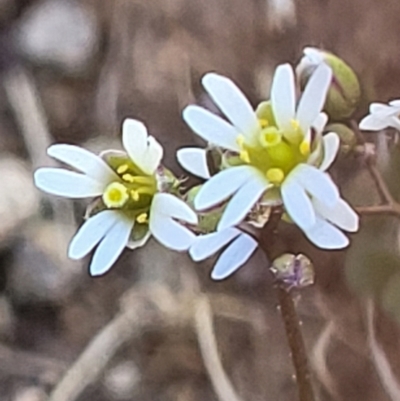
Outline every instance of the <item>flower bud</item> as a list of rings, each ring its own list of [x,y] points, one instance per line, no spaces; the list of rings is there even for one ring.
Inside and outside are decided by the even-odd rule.
[[[314,268],[312,263],[309,258],[302,254],[295,255],[287,253],[280,256],[274,260],[270,269],[275,276],[278,282],[282,283],[290,289],[295,288],[303,288],[312,285],[314,282]]]
[[[304,48],[304,55],[296,69],[296,71],[302,90],[319,63],[326,63],[332,70],[333,74],[331,86],[328,93],[324,109],[332,120],[339,121],[348,118],[353,114],[359,103],[361,94],[360,85],[357,76],[348,64],[338,57],[330,53],[314,48]]]
[[[341,123],[334,123],[326,126],[324,132],[335,132],[339,136],[340,140],[340,151],[344,154],[346,154],[352,150],[353,150],[357,143],[357,139],[355,134],[353,130],[346,125]]]

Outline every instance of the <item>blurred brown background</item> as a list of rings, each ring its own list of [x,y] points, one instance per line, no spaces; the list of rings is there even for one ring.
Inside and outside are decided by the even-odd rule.
[[[312,45],[328,49],[345,59],[359,75],[365,95],[357,116],[365,115],[369,101],[400,97],[400,2],[396,0],[201,0],[0,0],[0,401],[43,401],[94,336],[117,315],[121,296],[128,289],[159,288],[160,303],[168,303],[168,291],[177,294],[191,281],[210,297],[214,309],[215,333],[223,366],[242,400],[295,400],[296,392],[290,360],[271,278],[262,255],[258,253],[248,265],[224,283],[210,282],[211,261],[194,266],[186,256],[165,251],[155,242],[134,253],[126,251],[107,276],[93,279],[87,275],[87,260],[82,263],[66,260],[67,243],[82,219],[85,203],[63,201],[43,195],[33,188],[31,172],[40,165],[51,165],[44,152],[53,141],[84,145],[94,151],[119,145],[121,121],[128,116],[144,121],[151,132],[165,146],[165,164],[181,175],[173,154],[178,147],[200,142],[181,121],[180,112],[186,104],[197,102],[211,106],[198,82],[204,73],[213,70],[233,78],[255,104],[267,96],[272,74],[277,63],[299,61],[303,46]],[[318,400],[382,401],[399,399],[400,361],[399,328],[394,321],[400,301],[397,222],[392,218],[363,221],[361,233],[354,237],[351,258],[342,252],[322,253],[311,247],[296,230],[288,232],[287,242],[296,250],[310,254],[317,268],[317,284],[303,292],[297,302],[312,363]],[[64,400],[203,401],[218,400],[210,382],[193,326],[166,322],[132,335],[111,355],[104,349],[106,364],[81,394]],[[334,174],[347,197],[357,204],[377,202],[372,183],[360,169],[359,161],[346,159]],[[384,282],[394,275],[399,285],[391,285],[391,295],[383,298],[388,312],[379,311],[376,320],[378,348],[367,325],[372,309],[365,296],[381,297],[382,291],[371,284],[379,280],[380,264],[388,260],[387,251],[392,255]],[[382,167],[390,172],[391,189],[399,191],[397,165],[389,165],[384,142]],[[365,260],[360,255],[374,243],[384,253],[365,271]],[[87,374],[82,371],[77,383]]]

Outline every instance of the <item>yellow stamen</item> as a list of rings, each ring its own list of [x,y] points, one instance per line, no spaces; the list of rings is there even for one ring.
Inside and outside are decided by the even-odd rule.
[[[149,177],[143,176],[135,176],[133,177],[131,182],[144,185],[153,185],[154,183],[154,178],[150,176]]]
[[[136,220],[137,222],[142,224],[148,222],[148,217],[147,213],[142,213],[136,217]]]
[[[244,150],[240,151],[239,155],[240,159],[244,161],[246,163],[250,163],[250,157],[248,151]]]
[[[300,152],[303,156],[308,156],[310,152],[310,142],[305,140],[300,144],[299,148]]]
[[[300,125],[298,121],[299,120],[292,119],[291,122],[291,124],[294,130],[296,130],[296,131],[300,129]]]
[[[133,183],[134,181],[134,176],[130,174],[123,174],[122,177],[123,180],[129,183]]]
[[[109,184],[104,192],[102,196],[104,204],[109,208],[119,208],[123,206],[127,201],[129,197],[127,189],[124,185],[118,182],[114,182]]]
[[[278,185],[282,183],[284,179],[285,176],[283,171],[279,168],[271,168],[267,170],[266,174],[266,178],[272,183],[276,185]]]
[[[269,124],[268,120],[263,118],[260,118],[259,121],[260,125],[262,129],[266,128]]]
[[[140,195],[138,191],[136,190],[131,190],[130,193],[131,198],[135,201],[138,201],[140,197]]]
[[[126,172],[129,168],[130,167],[126,164],[124,164],[122,165],[117,168],[117,172],[118,174],[122,174]]]
[[[239,135],[238,135],[236,139],[236,144],[237,142],[238,146],[242,148],[244,144],[245,140],[244,136],[241,134]]]

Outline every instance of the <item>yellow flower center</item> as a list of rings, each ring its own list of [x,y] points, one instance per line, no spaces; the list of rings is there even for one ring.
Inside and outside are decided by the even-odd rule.
[[[260,129],[258,135],[258,143],[250,145],[246,142],[246,138],[242,135],[238,135],[236,141],[239,147],[239,158],[241,163],[252,165],[262,172],[269,181],[276,186],[279,186],[294,167],[300,163],[306,163],[313,146],[302,131],[299,123],[296,119],[291,121],[291,127],[294,129],[289,133],[283,132],[274,125],[269,124],[269,120],[262,118],[259,119]],[[232,161],[236,160],[233,157]]]

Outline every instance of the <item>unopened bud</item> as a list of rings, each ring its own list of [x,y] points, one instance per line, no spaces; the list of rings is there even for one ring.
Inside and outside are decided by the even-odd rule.
[[[359,104],[361,92],[358,78],[350,66],[341,59],[331,53],[314,48],[305,48],[303,57],[297,67],[296,72],[300,82],[301,88],[304,89],[305,85],[316,68],[321,63],[326,63],[332,70],[333,74],[331,86],[328,93],[324,108],[331,120],[338,121],[349,118],[354,112]]]
[[[357,143],[357,139],[355,134],[353,130],[344,124],[338,123],[333,123],[325,127],[325,132],[335,132],[339,136],[340,140],[340,151],[345,154],[353,150]]]
[[[295,288],[303,288],[312,285],[314,282],[314,270],[313,265],[309,258],[302,254],[295,255],[293,254],[284,254],[274,260],[270,269],[278,282],[282,283],[290,289]]]

